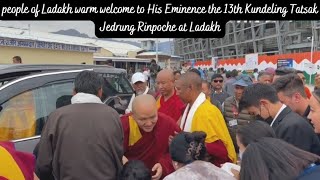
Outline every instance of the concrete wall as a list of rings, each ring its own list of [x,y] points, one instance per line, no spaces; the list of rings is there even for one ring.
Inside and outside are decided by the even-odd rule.
[[[113,55],[114,54],[110,51],[103,48],[102,47],[99,53],[94,53],[94,56],[99,56],[108,57],[112,57]]]
[[[5,64],[12,64],[12,57],[15,56],[20,56],[22,59],[22,63],[25,64],[80,64],[84,62],[87,64],[93,64],[93,53],[89,53],[70,51],[64,51],[52,50],[42,49],[26,48],[10,47],[0,46],[0,63]]]
[[[128,51],[128,58],[135,58],[137,56],[137,52],[135,51]]]

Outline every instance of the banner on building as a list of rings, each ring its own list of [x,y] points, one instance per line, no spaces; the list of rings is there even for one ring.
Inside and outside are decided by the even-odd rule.
[[[308,73],[312,74],[317,72],[317,66],[315,64],[311,63],[304,63],[304,70]]]
[[[277,68],[285,68],[285,67],[289,68],[293,68],[293,59],[278,59],[277,62]]]
[[[211,63],[211,67],[215,69],[216,69],[217,61],[218,61],[218,57],[212,57]]]
[[[74,51],[83,52],[93,52],[93,53],[101,51],[99,50],[101,49],[97,47],[85,46],[69,44],[58,43],[52,42],[48,42],[32,40],[25,40],[6,38],[0,38],[0,46],[18,47],[27,48],[47,49],[52,50]]]
[[[253,70],[251,69],[257,68],[258,64],[258,53],[254,53],[256,54],[249,54],[245,55],[245,69],[248,70]]]

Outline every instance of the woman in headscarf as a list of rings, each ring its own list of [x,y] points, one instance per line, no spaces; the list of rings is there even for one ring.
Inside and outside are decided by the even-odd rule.
[[[196,132],[190,133],[186,132],[182,132],[174,137],[170,145],[170,154],[172,159],[173,167],[177,170],[173,173],[167,176],[164,180],[188,179],[197,180],[236,180],[233,177],[223,170],[208,162],[205,162],[204,160],[206,156],[206,151],[205,142],[206,134],[203,132]]]

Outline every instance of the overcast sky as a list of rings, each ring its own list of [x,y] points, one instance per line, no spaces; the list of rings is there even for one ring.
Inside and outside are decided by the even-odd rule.
[[[94,23],[91,21],[1,21],[0,19],[0,26],[8,26],[20,28],[28,28],[28,24],[30,24],[31,28],[31,30],[37,31],[50,32],[54,32],[60,30],[75,29],[81,33],[85,33],[91,37],[95,37],[95,30]],[[137,41],[142,40],[144,39],[132,38],[117,38],[120,40],[128,40]],[[166,38],[164,39],[159,39],[159,41],[166,41],[170,40]]]

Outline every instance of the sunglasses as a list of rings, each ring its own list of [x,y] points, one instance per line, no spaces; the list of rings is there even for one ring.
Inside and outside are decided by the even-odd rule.
[[[223,83],[223,80],[212,80],[216,83],[219,83],[217,82],[222,83]]]

